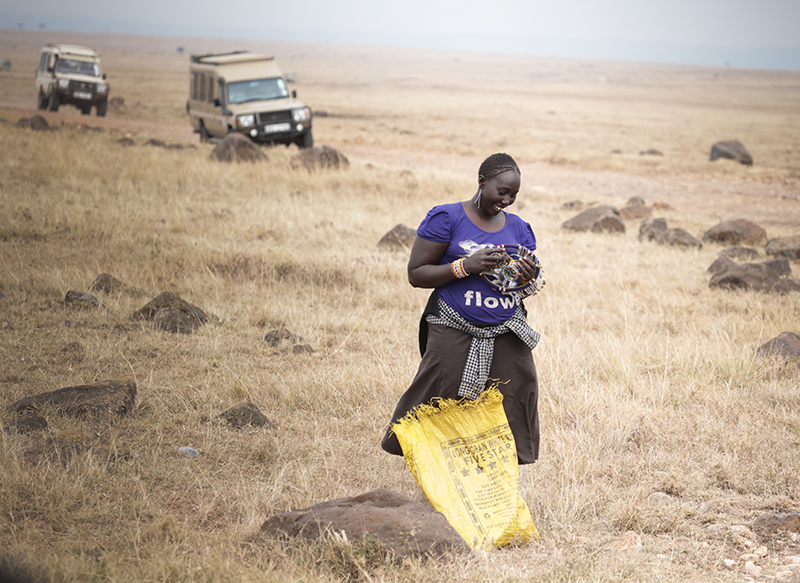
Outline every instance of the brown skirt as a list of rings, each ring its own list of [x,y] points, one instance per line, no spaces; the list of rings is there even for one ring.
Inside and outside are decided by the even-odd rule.
[[[538,393],[538,377],[530,348],[513,333],[507,333],[495,338],[494,355],[488,378],[500,380],[499,390],[503,395],[503,405],[516,445],[519,464],[529,464],[537,461],[539,448]],[[381,443],[382,448],[390,454],[404,455],[399,443],[390,426],[418,405],[429,402],[436,397],[459,400],[458,391],[472,336],[450,327],[430,324],[428,328],[427,346],[415,379],[399,400],[388,429]]]

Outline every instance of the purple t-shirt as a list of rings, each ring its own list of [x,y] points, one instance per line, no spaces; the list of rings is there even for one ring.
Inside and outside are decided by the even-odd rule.
[[[506,225],[497,232],[487,232],[476,226],[467,215],[461,202],[436,206],[430,210],[417,229],[417,236],[430,241],[449,244],[439,263],[448,264],[479,249],[501,245],[522,245],[531,250],[536,249],[536,239],[530,225],[515,215],[506,213]],[[470,322],[481,325],[496,325],[508,319],[515,311],[519,300],[511,295],[505,295],[488,284],[476,273],[465,278],[456,280],[437,289],[439,297]]]

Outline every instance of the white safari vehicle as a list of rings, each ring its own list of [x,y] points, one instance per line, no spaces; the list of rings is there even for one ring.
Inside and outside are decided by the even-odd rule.
[[[64,44],[43,46],[35,79],[38,109],[43,110],[57,111],[60,105],[68,104],[76,106],[83,114],[88,115],[94,105],[97,116],[105,116],[107,112],[109,87],[102,72],[100,57],[93,49],[81,46]]]
[[[186,109],[195,132],[199,133],[201,141],[223,137],[230,132],[240,132],[258,143],[296,144],[301,148],[313,147],[312,124],[312,114],[310,108],[296,98],[296,92],[288,90],[287,81],[272,57],[243,51],[227,53],[198,55],[191,55],[190,62],[189,98],[186,104]]]

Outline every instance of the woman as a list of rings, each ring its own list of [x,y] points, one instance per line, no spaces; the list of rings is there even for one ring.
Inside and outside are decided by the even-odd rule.
[[[418,229],[408,264],[408,278],[413,287],[434,288],[421,321],[420,347],[423,358],[414,381],[399,401],[381,445],[385,451],[397,455],[404,454],[390,426],[415,407],[434,398],[476,398],[487,384],[498,382],[506,415],[516,443],[519,465],[536,462],[539,447],[538,398],[538,379],[531,352],[540,336],[527,325],[522,299],[531,291],[501,292],[478,275],[495,267],[508,256],[498,252],[498,245],[520,245],[532,251],[537,247],[531,226],[505,210],[516,200],[520,185],[520,170],[508,154],[493,154],[479,167],[478,190],[471,200],[437,206],[430,210]],[[517,263],[521,280],[530,282],[539,272],[532,258],[522,256]]]

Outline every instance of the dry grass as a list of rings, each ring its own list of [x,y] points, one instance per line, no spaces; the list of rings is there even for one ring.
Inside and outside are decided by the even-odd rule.
[[[136,379],[140,400],[134,415],[118,420],[88,419],[81,422],[132,455],[113,464],[87,457],[67,465],[26,465],[22,454],[43,437],[0,433],[0,567],[12,565],[28,580],[77,581],[629,581],[727,581],[744,576],[721,566],[746,550],[733,533],[708,526],[746,524],[765,510],[797,510],[798,370],[754,357],[757,346],[800,322],[799,297],[710,291],[704,272],[719,248],[686,251],[638,242],[635,227],[620,237],[562,232],[563,202],[576,197],[621,203],[642,191],[673,203],[668,222],[698,234],[753,199],[764,204],[749,207],[774,236],[796,233],[798,156],[796,75],[776,73],[754,89],[735,71],[723,71],[732,92],[724,103],[741,116],[734,122],[705,104],[714,71],[661,68],[633,76],[636,66],[607,64],[608,71],[628,72],[630,88],[594,87],[599,65],[514,60],[493,79],[494,57],[455,61],[455,55],[365,56],[343,49],[298,51],[283,67],[303,72],[303,99],[344,117],[318,118],[317,141],[341,146],[352,157],[350,170],[310,174],[289,169],[293,149],[270,149],[265,165],[210,164],[208,146],[168,151],[142,145],[147,135],[161,135],[141,112],[88,120],[67,109],[47,118],[88,121],[108,131],[82,133],[67,127],[45,135],[3,125],[0,139],[0,321],[0,406],[32,393],[128,375]],[[269,515],[384,486],[423,500],[402,460],[382,453],[378,444],[393,407],[417,369],[416,325],[427,293],[407,286],[404,255],[379,251],[374,244],[396,223],[415,226],[432,204],[469,197],[479,160],[503,147],[523,162],[523,190],[518,211],[536,230],[549,284],[528,303],[531,324],[545,337],[534,353],[541,378],[542,460],[521,472],[521,489],[543,538],[539,543],[456,560],[391,563],[368,543],[252,544],[250,539]],[[97,37],[110,45],[106,67],[127,99],[156,107],[154,118],[170,138],[189,134],[178,117],[182,84],[176,56],[136,49],[135,39]],[[188,337],[129,327],[128,315],[165,289],[219,317]],[[707,134],[721,126],[749,144],[758,161],[790,148],[791,155],[751,169],[705,163]],[[105,308],[80,312],[62,304],[68,289],[85,290],[100,272],[109,272],[137,291],[100,297]],[[253,400],[278,427],[272,431],[231,431],[211,419],[240,399]],[[302,336],[316,351],[307,356],[265,346],[263,336],[278,325]],[[768,540],[767,572],[798,551],[791,539]],[[642,535],[642,551],[614,552],[610,542],[629,529]],[[337,85],[336,79],[362,60],[363,84]],[[535,124],[498,123],[495,111],[519,111]],[[142,66],[143,57],[152,76],[141,86],[121,74]],[[654,145],[669,154],[652,164],[632,152]],[[13,40],[34,54],[42,40],[36,32]],[[139,145],[124,149],[115,139],[132,127]],[[606,155],[613,135],[627,152],[621,159]],[[49,414],[50,432],[77,422]],[[185,444],[201,450],[199,458],[185,459],[176,450]],[[74,341],[85,347],[82,356],[61,350]],[[531,86],[516,87],[511,71]],[[697,200],[709,188],[714,202]]]

